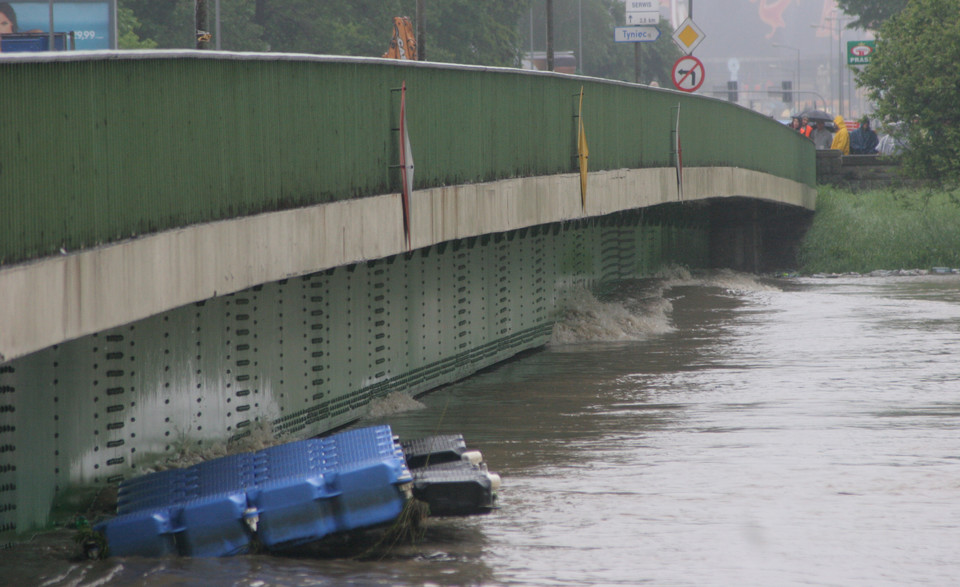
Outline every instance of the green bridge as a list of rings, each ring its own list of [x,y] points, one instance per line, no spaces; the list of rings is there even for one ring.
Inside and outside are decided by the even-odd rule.
[[[171,455],[223,445],[261,431],[286,440],[322,434],[360,418],[372,400],[395,393],[417,395],[549,341],[559,301],[569,288],[599,288],[618,280],[652,275],[663,266],[728,267],[749,271],[784,268],[798,231],[815,206],[816,163],[813,145],[775,121],[719,100],[606,80],[517,70],[356,58],[184,51],[5,55],[0,60],[0,197],[0,545],[55,521],[56,512]],[[405,191],[401,171],[401,121],[409,139],[410,188]],[[581,175],[581,127],[589,153],[587,174]]]

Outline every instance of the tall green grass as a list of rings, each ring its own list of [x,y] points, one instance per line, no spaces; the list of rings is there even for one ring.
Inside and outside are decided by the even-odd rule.
[[[866,272],[885,269],[928,269],[932,267],[960,267],[960,193],[923,190],[897,190],[861,192],[857,193],[820,185],[813,223],[800,245],[799,258],[802,271],[806,273],[842,272]]]

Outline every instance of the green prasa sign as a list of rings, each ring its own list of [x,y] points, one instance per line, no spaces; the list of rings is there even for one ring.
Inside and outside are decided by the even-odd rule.
[[[847,41],[847,65],[864,65],[869,64],[872,56],[876,49],[875,45],[875,41],[871,40],[865,41]]]

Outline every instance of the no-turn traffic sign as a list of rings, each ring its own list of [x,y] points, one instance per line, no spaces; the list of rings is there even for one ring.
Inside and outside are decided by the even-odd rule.
[[[703,63],[698,59],[690,54],[677,60],[673,66],[672,75],[672,80],[675,87],[679,90],[687,92],[693,92],[700,88],[704,82],[705,76],[705,71]]]

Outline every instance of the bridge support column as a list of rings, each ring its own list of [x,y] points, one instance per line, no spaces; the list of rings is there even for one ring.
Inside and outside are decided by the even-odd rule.
[[[800,266],[796,253],[812,217],[812,212],[791,206],[759,201],[754,199],[726,199],[721,203],[715,203],[711,206],[710,257],[711,267],[724,268],[753,273],[760,273],[796,269]]]
[[[758,218],[758,211],[754,202],[744,199],[735,201],[726,200],[723,205],[711,205],[710,258],[711,267],[726,268],[747,272],[755,272],[759,271],[761,242]]]

